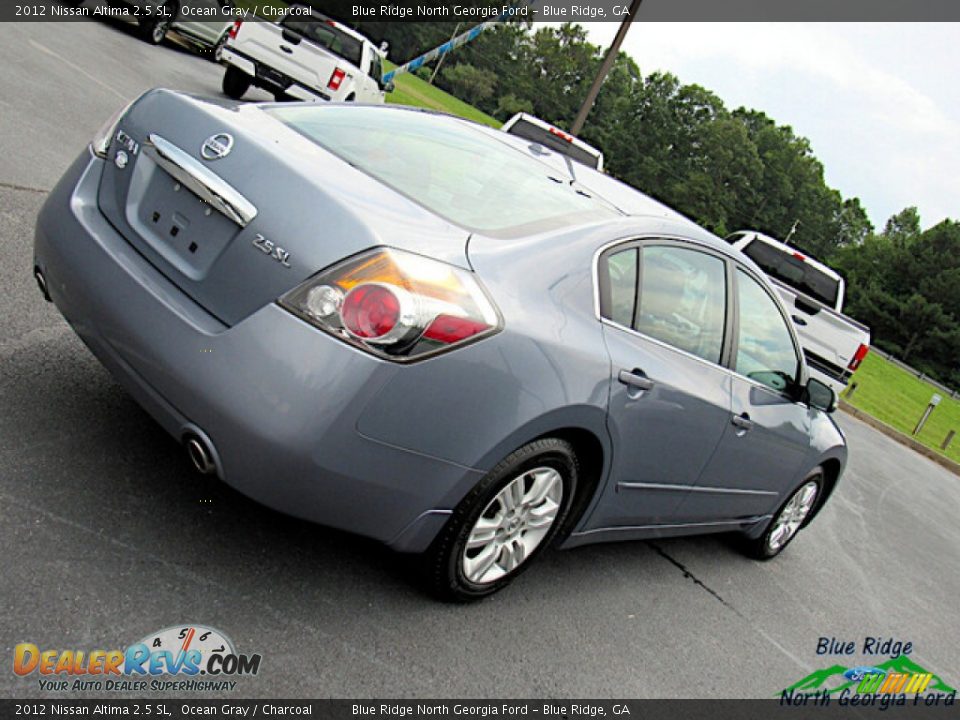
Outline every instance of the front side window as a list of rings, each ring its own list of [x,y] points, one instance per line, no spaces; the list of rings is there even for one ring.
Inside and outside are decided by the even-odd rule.
[[[797,381],[799,362],[792,338],[785,320],[773,298],[756,280],[742,270],[737,270],[737,279],[739,310],[739,327],[735,371],[779,392],[788,391]]]
[[[669,245],[644,247],[641,254],[641,270],[639,304],[636,316],[635,330],[713,363],[720,362],[725,326],[726,302],[726,274],[724,261],[712,255],[691,249]]]
[[[374,52],[372,54],[369,75],[379,83],[382,81],[382,65],[380,56]]]

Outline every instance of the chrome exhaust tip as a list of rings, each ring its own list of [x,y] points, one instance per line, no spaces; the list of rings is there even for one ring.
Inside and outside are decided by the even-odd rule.
[[[34,267],[34,275],[40,290],[44,298],[48,302],[52,302],[52,299],[49,293],[47,282],[43,273],[39,267]]]
[[[200,438],[193,436],[186,439],[186,448],[190,461],[193,466],[200,474],[207,475],[216,473],[216,465],[214,461],[212,452]]]

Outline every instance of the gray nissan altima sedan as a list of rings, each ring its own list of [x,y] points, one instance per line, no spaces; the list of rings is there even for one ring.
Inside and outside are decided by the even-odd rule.
[[[829,415],[836,401],[830,388],[810,379],[788,314],[756,265],[684,217],[613,179],[534,144],[460,119],[407,108],[286,104],[241,105],[154,89],[109,120],[51,193],[36,222],[35,273],[40,286],[98,358],[165,429],[184,443],[197,470],[218,476],[249,497],[289,514],[378,539],[398,551],[422,554],[429,583],[443,598],[480,598],[505,586],[547,546],[728,531],[739,532],[745,551],[762,560],[777,555],[819,511],[839,480],[846,458],[845,439]]]

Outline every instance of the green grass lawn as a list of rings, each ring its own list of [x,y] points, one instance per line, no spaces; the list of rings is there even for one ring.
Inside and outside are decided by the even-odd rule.
[[[853,405],[889,425],[909,435],[935,392],[943,397],[940,403],[933,411],[923,429],[916,439],[925,445],[940,452],[940,446],[949,430],[956,430],[960,436],[960,402],[919,379],[876,354],[871,352],[851,380],[857,387],[851,398],[844,398]],[[944,455],[960,463],[960,438],[956,437]]]
[[[396,76],[395,81],[396,90],[386,95],[388,103],[416,106],[446,112],[483,124],[498,128],[502,123],[471,106],[410,73],[404,73]],[[391,70],[396,66],[390,63],[386,63],[386,70]]]

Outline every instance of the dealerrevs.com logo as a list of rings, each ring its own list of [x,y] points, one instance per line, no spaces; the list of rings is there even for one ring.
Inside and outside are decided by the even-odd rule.
[[[233,677],[257,675],[261,661],[261,654],[238,654],[231,639],[215,628],[194,624],[166,627],[123,649],[102,650],[58,649],[42,649],[35,643],[20,643],[14,647],[13,672],[20,677],[37,676],[40,690],[59,692],[70,691],[216,691],[233,690],[238,682]]]

